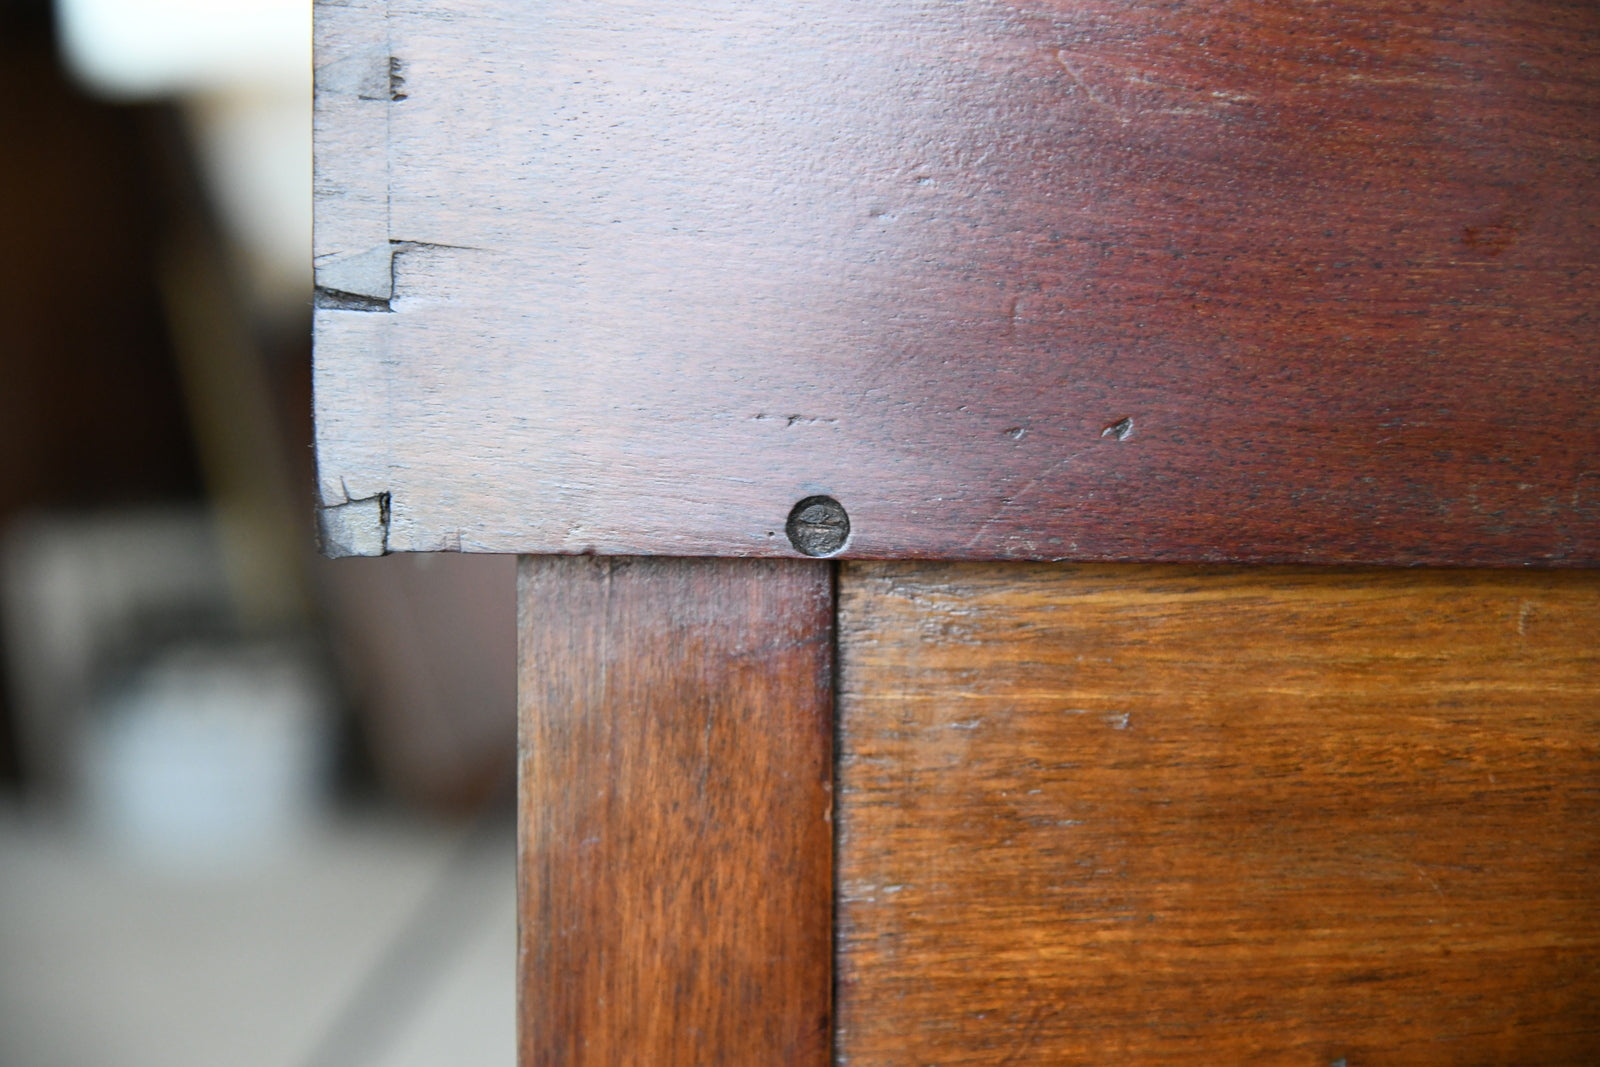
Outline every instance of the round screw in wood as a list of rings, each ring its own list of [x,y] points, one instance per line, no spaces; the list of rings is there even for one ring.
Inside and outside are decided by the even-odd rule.
[[[848,515],[838,501],[828,496],[811,496],[801,500],[792,508],[786,523],[786,533],[793,547],[804,555],[816,557],[831,555],[841,550],[848,541],[850,530]]]

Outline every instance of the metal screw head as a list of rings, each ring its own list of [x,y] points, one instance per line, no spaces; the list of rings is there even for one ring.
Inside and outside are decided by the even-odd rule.
[[[849,519],[843,507],[833,498],[826,496],[812,496],[800,500],[791,510],[786,525],[787,536],[795,549],[805,555],[814,557],[831,555],[842,549],[848,540],[850,531]]]

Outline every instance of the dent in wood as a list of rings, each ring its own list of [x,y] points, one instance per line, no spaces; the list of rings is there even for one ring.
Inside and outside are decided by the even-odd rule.
[[[323,553],[330,558],[357,556],[382,556],[387,554],[390,494],[383,493],[319,509],[319,523]]]
[[[363,298],[367,301],[381,303],[383,307],[361,307],[354,310],[388,310],[394,291],[394,249],[392,243],[386,243],[356,254],[328,257],[316,264],[315,281],[319,306],[340,306],[322,303],[325,293],[331,298],[344,297]]]
[[[1119,441],[1125,440],[1133,433],[1134,423],[1132,417],[1123,417],[1103,429],[1100,434],[1102,438],[1110,436]]]
[[[393,99],[394,83],[394,61],[381,41],[373,41],[357,52],[338,57],[316,67],[314,78],[315,90],[320,94],[333,94],[354,97],[361,100],[376,101]]]

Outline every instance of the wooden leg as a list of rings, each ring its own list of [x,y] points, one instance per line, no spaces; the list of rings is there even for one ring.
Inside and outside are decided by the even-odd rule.
[[[832,570],[826,562],[525,556],[519,571],[520,881],[519,1041],[522,1067],[668,1067],[824,1065],[830,1056],[832,860]]]

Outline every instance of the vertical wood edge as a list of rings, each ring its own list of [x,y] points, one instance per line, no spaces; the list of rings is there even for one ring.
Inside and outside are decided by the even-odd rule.
[[[809,561],[523,557],[519,565],[519,1062],[525,1067],[547,1065],[824,1065],[832,1059],[833,753],[833,589],[831,564]]]
[[[344,3],[317,2],[313,14],[314,60],[313,146],[314,390],[318,497],[325,550],[331,555],[379,555],[388,550],[388,412],[366,402],[383,391],[393,292],[393,244],[390,239],[390,111],[395,93],[395,61],[389,40],[388,0],[348,0]],[[381,523],[368,518],[383,498]]]

